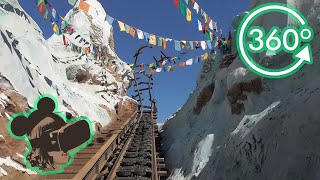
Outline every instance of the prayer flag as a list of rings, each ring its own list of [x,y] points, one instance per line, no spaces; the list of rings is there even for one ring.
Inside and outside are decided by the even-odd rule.
[[[185,0],[186,5],[188,5],[189,0]]]
[[[174,0],[174,4],[177,9],[179,6],[179,0]]]
[[[198,30],[200,31],[204,30],[202,28],[202,23],[198,20],[197,19],[198,23]]]
[[[49,14],[48,10],[46,10],[44,15],[44,19],[47,20],[49,19]]]
[[[194,5],[193,9],[196,10],[197,14],[199,13],[199,4],[198,6],[197,2],[195,2]]]
[[[56,34],[59,30],[59,28],[57,24],[55,22],[53,26],[53,30]]]
[[[189,8],[186,8],[187,12],[185,13],[187,13],[186,18],[186,20],[190,22],[191,20],[192,22],[192,14]]]
[[[163,37],[163,41],[162,48],[164,49],[168,48],[167,47],[166,41],[168,41],[164,38]]]
[[[214,30],[213,27],[213,20],[210,20],[209,24],[209,28],[212,30]]]
[[[56,19],[56,11],[53,7],[52,9],[52,15],[53,19]]]
[[[186,46],[186,41],[180,41],[181,45],[181,48],[185,48]]]
[[[156,72],[160,73],[162,70],[162,68],[158,68],[157,67]]]
[[[162,66],[164,66],[167,62],[167,60],[163,60],[165,61],[162,61]]]
[[[73,6],[74,6],[77,1],[78,0],[68,0],[68,3]]]
[[[186,62],[183,62],[179,63],[180,68],[181,67],[184,67],[186,64]]]
[[[149,41],[150,44],[155,45],[156,45],[156,36],[152,34],[150,34]]]
[[[129,25],[125,24],[125,29],[126,33],[130,33],[130,29],[131,27]]]
[[[149,68],[153,68],[154,67],[154,63],[150,64],[149,63]]]
[[[190,59],[186,61],[186,65],[191,66],[193,63],[193,59]]]
[[[196,44],[195,48],[197,49],[200,48],[200,45],[198,41],[196,41],[195,44]]]
[[[124,23],[120,21],[118,21],[119,26],[120,30],[121,31],[125,31],[126,30],[125,27]]]
[[[46,9],[44,2],[42,2],[39,7],[39,10],[40,14],[43,14]]]
[[[162,40],[163,42],[163,38],[162,37],[158,37],[158,46],[162,47],[163,43]]]
[[[181,47],[180,42],[175,40],[175,50],[177,51],[181,51]]]
[[[210,33],[208,32],[206,32],[205,36],[207,40],[208,40],[212,39],[210,37]]]
[[[146,32],[143,32],[146,40],[148,43],[149,41],[150,34]]]
[[[214,41],[214,35],[211,31],[210,33],[210,40],[213,41]]]
[[[180,11],[183,16],[186,16],[186,5],[184,1],[185,0],[180,0]]]
[[[194,49],[194,45],[193,41],[189,41],[189,45],[191,51],[192,50]]]
[[[154,75],[155,74],[155,70],[154,69],[150,71],[150,75]]]
[[[114,18],[108,15],[106,15],[106,19],[109,24],[112,25],[114,20]]]
[[[217,33],[218,28],[217,27],[217,22],[213,22],[213,28]]]
[[[138,29],[137,30],[138,39],[144,39],[144,36],[142,31]]]
[[[130,34],[132,37],[136,37],[135,36],[136,31],[135,28],[131,27],[130,30]]]
[[[212,49],[212,44],[211,40],[208,40],[207,43],[209,49]]]
[[[201,55],[201,59],[203,60],[207,60],[208,57],[208,53],[204,53],[206,54]]]
[[[201,57],[197,56],[197,62],[196,60],[197,63],[200,62],[200,58]]]
[[[193,5],[195,2],[195,0],[190,0],[190,1]]]
[[[38,6],[44,1],[42,0],[36,0],[37,7]]]
[[[88,3],[84,2],[84,0],[80,0],[79,6],[79,10],[80,9],[85,12],[88,13],[90,6]]]
[[[206,50],[207,46],[206,42],[205,41],[201,41],[201,46],[203,50]]]
[[[202,15],[205,23],[209,22],[207,21],[208,19],[206,12],[204,12],[204,10]]]

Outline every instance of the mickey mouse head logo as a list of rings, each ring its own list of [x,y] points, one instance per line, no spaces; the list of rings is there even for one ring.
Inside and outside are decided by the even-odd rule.
[[[26,141],[27,147],[23,160],[26,165],[32,170],[34,170],[43,175],[63,173],[65,167],[69,166],[73,162],[75,154],[90,144],[93,139],[93,130],[91,121],[86,117],[81,117],[69,119],[62,113],[58,111],[58,102],[52,95],[40,95],[35,102],[34,108],[25,113],[21,112],[13,115],[10,119],[8,125],[8,131],[13,138],[20,140],[22,139]]]

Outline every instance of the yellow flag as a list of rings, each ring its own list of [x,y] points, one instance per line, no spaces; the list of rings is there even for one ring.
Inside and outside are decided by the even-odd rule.
[[[53,26],[53,30],[56,34],[59,30],[59,28],[57,24],[55,22]]]
[[[186,20],[190,22],[191,20],[192,22],[192,14],[189,8],[187,8],[186,19]]]
[[[126,30],[125,27],[124,23],[120,21],[118,21],[119,26],[120,30],[121,31],[125,31]]]
[[[150,34],[149,39],[149,43],[153,45],[156,45],[156,36],[152,34]]]
[[[207,60],[208,56],[208,53],[204,53],[206,54],[201,55],[202,60]]]

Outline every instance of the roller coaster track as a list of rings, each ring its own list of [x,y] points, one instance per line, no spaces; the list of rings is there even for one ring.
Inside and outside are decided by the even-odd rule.
[[[161,139],[158,135],[158,127],[156,123],[157,117],[157,111],[156,102],[152,94],[153,79],[151,75],[146,75],[134,69],[133,78],[134,93],[137,93],[131,96],[138,102],[138,113],[129,119],[110,123],[107,127],[103,129],[101,134],[96,135],[92,143],[87,147],[76,154],[74,161],[70,166],[66,168],[62,174],[48,175],[44,179],[73,179],[77,180],[84,179],[104,179],[111,180],[115,179],[130,180],[157,180],[166,179],[167,173],[165,169],[164,159],[161,155]],[[142,46],[134,56],[135,60],[135,64],[137,64],[139,56],[145,48],[152,48],[152,46]],[[163,60],[170,58],[162,52],[160,60],[155,59],[156,63]],[[145,91],[149,101],[144,101],[143,96]],[[146,105],[144,102],[150,102]]]

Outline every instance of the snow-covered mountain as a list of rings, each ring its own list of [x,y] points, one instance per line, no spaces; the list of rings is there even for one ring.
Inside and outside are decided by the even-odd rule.
[[[169,179],[175,180],[192,179],[210,180],[214,179],[225,180],[275,180],[320,179],[320,145],[318,141],[320,137],[320,112],[318,108],[320,104],[320,63],[318,59],[320,49],[319,42],[320,22],[318,18],[320,11],[320,0],[278,0],[274,1],[288,4],[298,9],[307,17],[309,24],[314,30],[315,36],[311,44],[314,60],[314,64],[304,66],[300,71],[289,77],[281,79],[268,79],[259,77],[247,69],[237,55],[224,56],[220,53],[212,54],[209,61],[205,62],[198,79],[196,88],[182,108],[162,126],[163,148],[165,154],[166,164],[171,172]],[[282,28],[288,25],[293,25],[294,21],[283,15],[263,15],[254,23],[267,29],[274,25],[278,25]],[[271,68],[283,67],[292,59],[292,55],[282,53],[274,56],[267,54],[260,54],[261,63]],[[244,14],[234,18],[233,26],[236,30]],[[250,8],[271,1],[261,0],[253,0]],[[232,54],[236,54],[236,49],[234,45]]]
[[[70,35],[65,35],[68,40],[80,47],[85,47],[89,44],[80,43],[73,37],[79,35],[91,44],[95,44],[99,46],[105,46],[108,58],[113,61],[112,65],[106,67],[95,61],[93,55],[83,55],[78,52],[72,51],[70,47],[66,47],[63,42],[63,35],[53,35],[48,40],[44,39],[41,29],[23,9],[19,4],[17,0],[0,0],[0,120],[0,175],[11,171],[6,167],[11,166],[18,169],[16,164],[10,165],[11,159],[19,159],[19,155],[25,150],[24,142],[14,140],[8,135],[6,127],[8,117],[14,113],[21,111],[25,111],[32,107],[35,99],[41,94],[50,94],[56,97],[59,102],[59,111],[68,112],[75,116],[85,116],[89,117],[93,124],[98,123],[105,127],[110,121],[118,119],[115,109],[116,104],[118,104],[119,110],[119,115],[128,116],[129,112],[134,113],[135,109],[135,101],[126,96],[132,74],[130,67],[118,57],[114,50],[114,46],[112,28],[105,20],[106,13],[100,3],[96,0],[89,0],[85,1],[91,6],[89,13],[85,13],[76,9],[77,5],[68,12],[64,19],[74,30],[74,34]],[[121,113],[121,107],[125,112]]]

